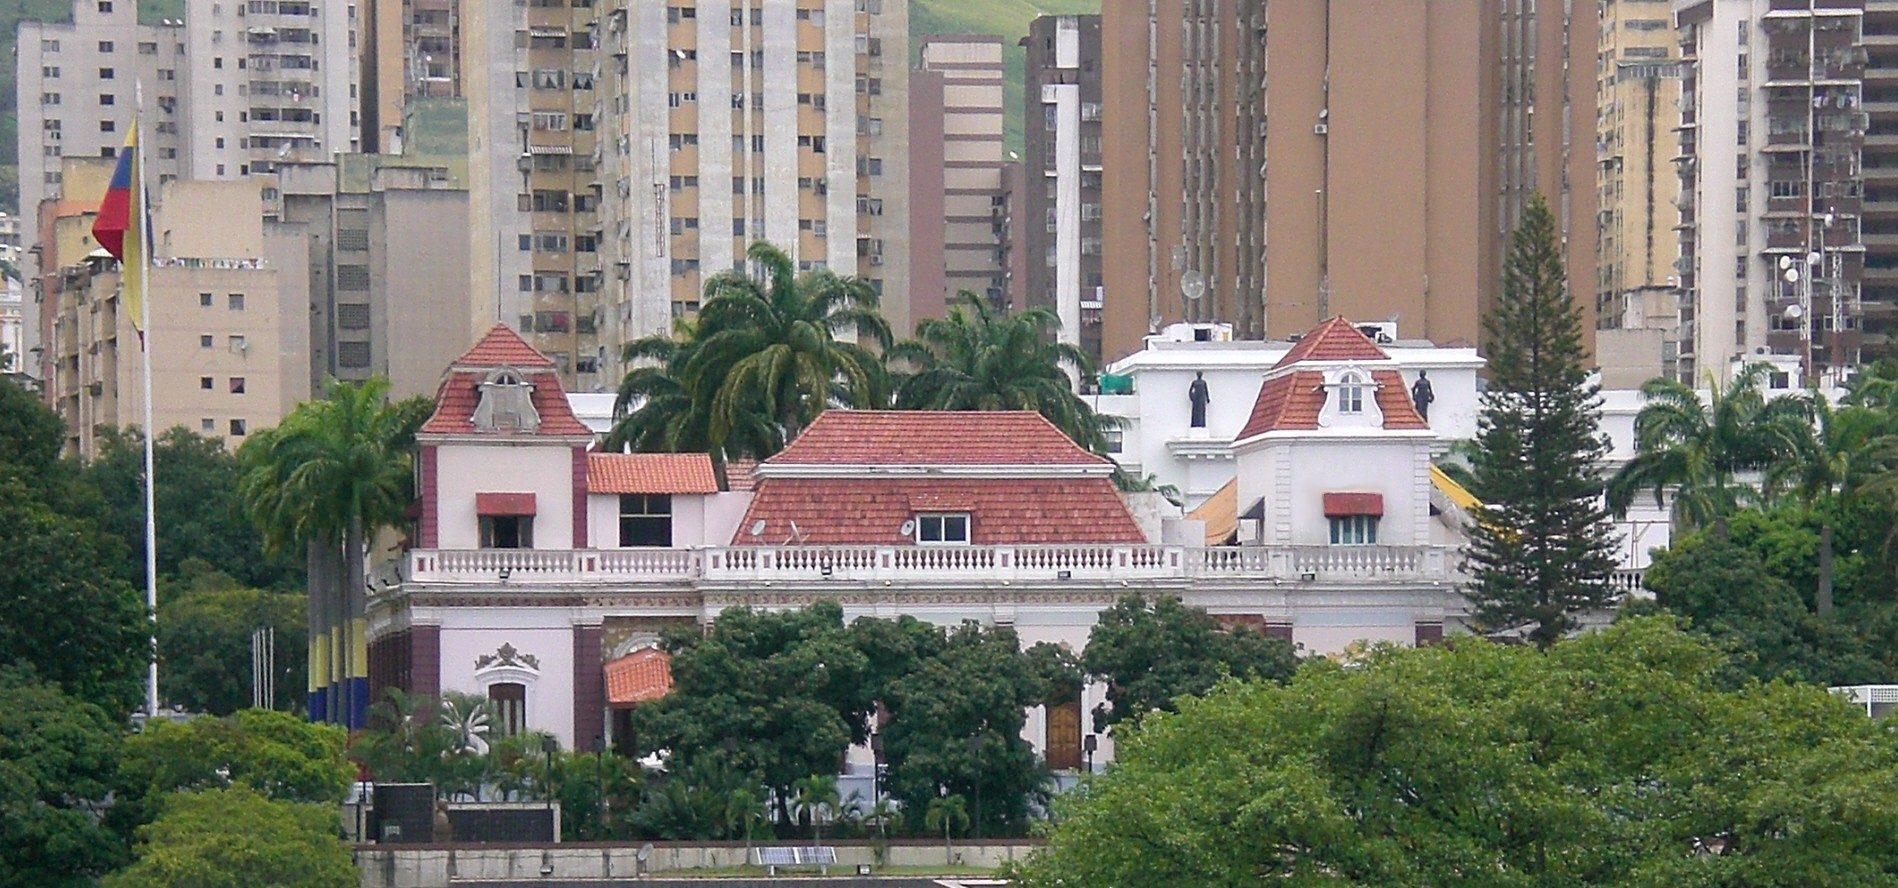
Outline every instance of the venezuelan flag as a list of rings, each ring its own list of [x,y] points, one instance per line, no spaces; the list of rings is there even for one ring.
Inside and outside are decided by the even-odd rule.
[[[150,256],[151,236],[148,204],[143,189],[137,142],[138,128],[136,120],[118,157],[116,169],[100,206],[91,231],[96,242],[122,263],[122,303],[134,328],[144,333],[143,279]]]

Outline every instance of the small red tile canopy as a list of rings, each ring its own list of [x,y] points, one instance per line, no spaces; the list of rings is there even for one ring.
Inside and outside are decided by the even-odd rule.
[[[536,496],[533,492],[519,493],[476,493],[476,511],[479,516],[488,517],[515,516],[536,516]]]
[[[1326,517],[1370,516],[1381,517],[1383,513],[1383,501],[1381,493],[1359,492],[1325,492],[1323,496],[1323,510]]]
[[[658,648],[645,648],[607,662],[603,667],[609,706],[613,708],[629,708],[638,704],[660,699],[668,694],[672,687],[669,655]]]

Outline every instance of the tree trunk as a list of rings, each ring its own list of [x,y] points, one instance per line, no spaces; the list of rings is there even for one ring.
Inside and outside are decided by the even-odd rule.
[[[347,531],[343,554],[343,594],[339,597],[344,610],[342,624],[344,643],[343,648],[345,707],[339,722],[353,731],[364,727],[367,705],[368,688],[364,631],[366,604],[365,535],[361,516],[353,516]]]
[[[1818,560],[1818,586],[1815,602],[1815,609],[1818,616],[1828,618],[1832,615],[1834,607],[1833,570],[1833,530],[1830,522],[1823,522],[1820,530]]]

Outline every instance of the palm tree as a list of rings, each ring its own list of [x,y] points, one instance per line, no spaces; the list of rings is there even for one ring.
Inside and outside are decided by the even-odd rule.
[[[720,273],[708,281],[695,335],[676,378],[685,391],[694,393],[694,405],[708,409],[708,438],[716,447],[735,434],[742,434],[760,413],[774,423],[784,442],[792,441],[813,418],[833,403],[866,408],[886,406],[887,384],[881,360],[850,337],[887,349],[891,340],[888,325],[878,312],[879,298],[866,282],[821,270],[798,277],[791,259],[774,245],[754,243],[746,253],[759,273],[755,278],[736,271]]]
[[[964,798],[956,793],[931,799],[924,813],[925,828],[933,832],[940,829],[945,838],[946,864],[953,865],[954,861],[953,846],[951,842],[951,831],[956,828],[967,828],[970,822]]]
[[[614,407],[615,424],[609,432],[605,445],[608,450],[628,449],[640,452],[707,452],[721,462],[738,456],[770,456],[783,446],[782,432],[757,404],[739,414],[722,439],[712,438],[710,395],[718,386],[696,393],[681,382],[684,367],[697,347],[695,326],[681,320],[672,335],[657,334],[624,345],[623,358],[634,366],[621,381]]]
[[[840,807],[840,799],[838,781],[836,775],[812,775],[794,782],[793,789],[795,796],[794,809],[799,817],[809,816],[812,827],[814,845],[820,843],[822,821],[835,815]]]
[[[745,860],[750,862],[754,828],[757,824],[765,819],[764,801],[757,786],[742,786],[731,788],[726,795],[722,818],[728,838],[741,834],[746,847]]]
[[[1674,519],[1685,526],[1705,526],[1763,498],[1761,491],[1739,477],[1745,472],[1763,472],[1800,451],[1802,440],[1810,436],[1811,406],[1803,397],[1783,396],[1767,400],[1761,385],[1771,367],[1758,363],[1742,369],[1728,387],[1714,386],[1706,403],[1691,388],[1671,379],[1652,379],[1641,388],[1646,402],[1635,419],[1636,455],[1607,484],[1607,506],[1618,515],[1625,515],[1637,492],[1651,488],[1659,505],[1667,488],[1675,488]]]
[[[413,496],[410,454],[415,433],[434,406],[424,397],[389,403],[387,378],[376,377],[360,384],[331,381],[326,398],[302,403],[276,427],[254,435],[238,451],[244,465],[239,487],[248,511],[274,552],[301,543],[309,560],[312,640],[320,633],[330,640],[332,677],[338,680],[333,701],[324,701],[327,719],[361,728],[367,706],[366,677],[348,676],[353,652],[362,644],[360,620],[365,611],[365,541],[379,529],[396,525]]]
[[[895,394],[898,409],[963,410],[1032,410],[1041,414],[1081,445],[1097,453],[1104,452],[1114,420],[1098,415],[1075,393],[1070,371],[1077,376],[1092,375],[1092,361],[1076,345],[1054,341],[1060,321],[1048,310],[1037,307],[1011,313],[997,312],[973,292],[961,291],[956,309],[944,318],[925,319],[917,325],[917,337],[893,347],[890,356],[910,361],[917,369],[902,380]]]

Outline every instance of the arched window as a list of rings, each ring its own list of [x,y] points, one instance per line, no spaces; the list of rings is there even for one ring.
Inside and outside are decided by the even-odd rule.
[[[526,731],[526,685],[515,682],[497,682],[488,686],[488,698],[494,709],[495,719],[493,730],[497,736],[514,736]]]
[[[1365,393],[1367,382],[1361,374],[1353,371],[1344,373],[1339,380],[1337,389],[1338,393],[1337,397],[1338,413],[1346,415],[1363,414]]]

